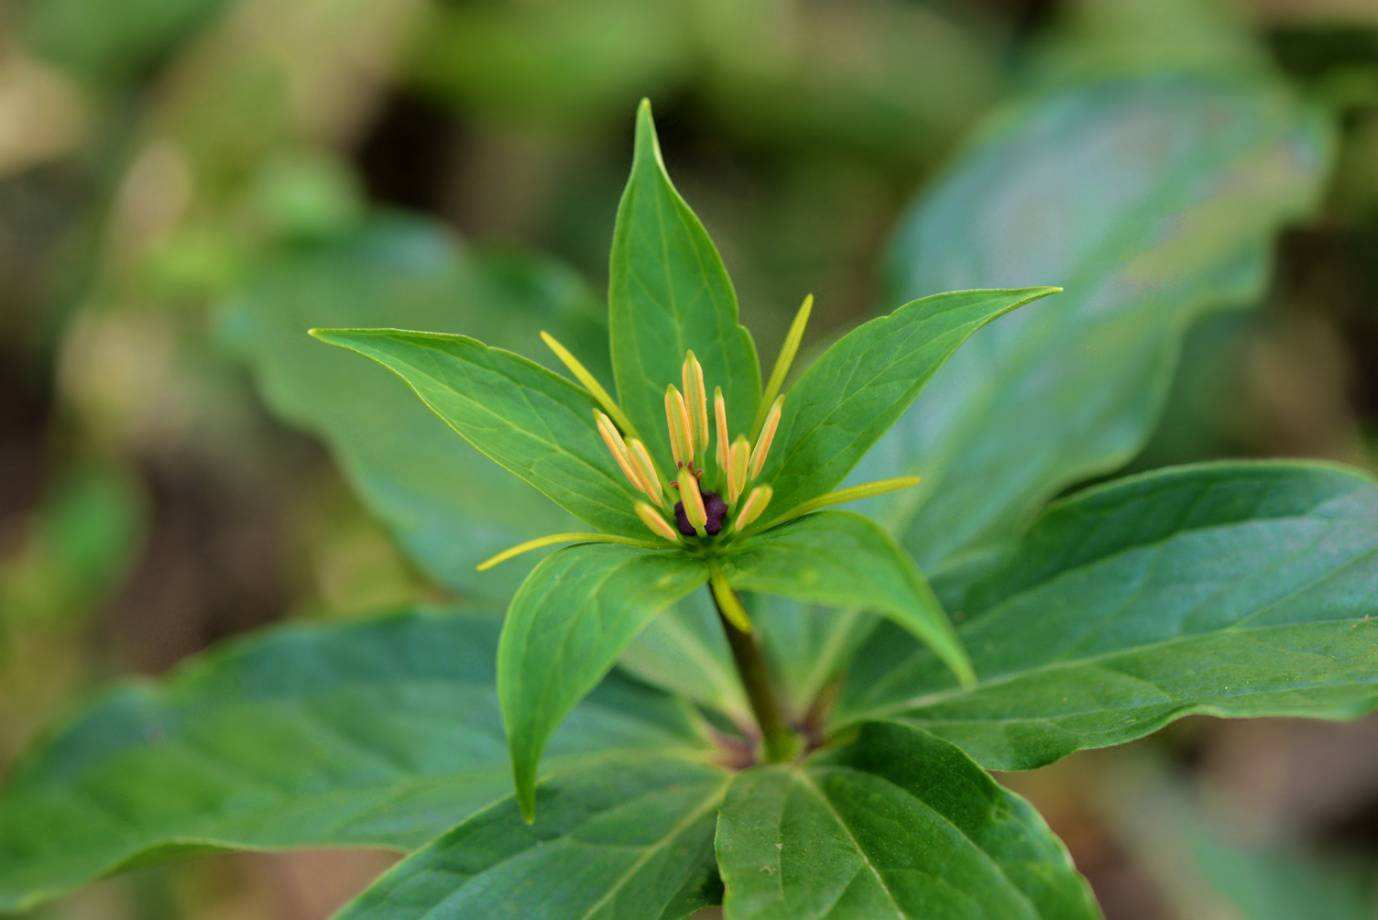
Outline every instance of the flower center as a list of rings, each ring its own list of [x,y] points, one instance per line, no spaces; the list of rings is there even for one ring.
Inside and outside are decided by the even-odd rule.
[[[715,388],[713,401],[715,426],[710,430],[707,394],[702,367],[692,351],[687,352],[682,369],[683,391],[670,384],[665,393],[666,420],[674,472],[665,488],[657,465],[642,441],[633,436],[626,437],[609,416],[595,409],[598,430],[619,468],[633,487],[651,501],[636,500],[634,510],[649,530],[674,543],[682,539],[715,537],[727,530],[740,531],[761,516],[773,494],[769,485],[752,485],[760,476],[781,418],[783,397],[777,398],[771,406],[754,445],[742,434],[731,440],[725,399],[720,388]],[[679,492],[677,502],[666,496],[667,489]],[[673,526],[666,514],[673,515]]]

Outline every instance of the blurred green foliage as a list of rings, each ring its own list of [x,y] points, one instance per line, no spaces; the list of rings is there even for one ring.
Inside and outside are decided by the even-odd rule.
[[[915,198],[973,138],[972,127],[997,112],[983,138],[1012,130],[1032,98],[1073,98],[1104,79],[1145,80],[1195,114],[1214,151],[1253,149],[1230,117],[1258,104],[1286,128],[1295,101],[1335,129],[1333,167],[1320,205],[1276,242],[1277,224],[1300,217],[1311,188],[1278,172],[1209,192],[1227,206],[1177,259],[1214,265],[1221,239],[1245,239],[1258,269],[1214,305],[1260,307],[1190,327],[1155,433],[1149,413],[1108,452],[1144,467],[1208,456],[1311,454],[1373,465],[1378,431],[1378,93],[1378,17],[1358,4],[1133,0],[1037,3],[593,0],[568,4],[424,0],[19,0],[0,9],[0,503],[0,766],[49,717],[106,674],[161,667],[214,639],[290,613],[324,616],[445,593],[504,595],[521,567],[476,579],[465,561],[527,533],[549,506],[478,463],[403,394],[382,389],[350,360],[297,334],[308,325],[363,323],[465,331],[534,354],[538,328],[563,323],[567,342],[595,341],[611,223],[630,145],[629,116],[639,96],[653,96],[677,183],[718,240],[764,354],[771,354],[803,292],[815,292],[817,340],[899,296],[925,293],[953,271],[966,283],[1001,284],[1003,271],[1046,266],[1047,216],[996,214],[958,238],[927,238],[919,216],[889,245]],[[1112,170],[1147,154],[1138,146],[1092,158],[1098,136],[1051,125],[1044,172],[1024,178],[1032,192],[1072,194],[1084,180],[1108,199],[1126,190]],[[694,609],[643,637],[630,670],[720,699],[721,650],[706,638],[698,663],[666,655],[696,633]],[[910,542],[930,554],[981,535],[980,493],[925,497],[946,516],[940,529],[916,525]],[[102,915],[193,911],[171,872],[139,878],[134,908],[115,889],[94,895]],[[1250,893],[1283,876],[1265,860],[1204,857],[1247,916]],[[982,193],[1043,161],[1019,145],[999,151],[969,183]],[[992,467],[1006,477],[1034,476],[1038,501],[1071,482],[1037,475],[1035,458],[1014,442]],[[1105,471],[1107,454],[1072,430],[1057,444],[1082,478]],[[1190,290],[1139,303],[1145,326],[1189,309]],[[478,502],[495,508],[487,529],[457,526],[457,515]],[[367,452],[342,435],[363,424],[390,432]],[[266,902],[221,890],[222,903],[251,915]],[[1095,243],[1090,207],[1064,219]],[[1110,261],[1126,265],[1148,245],[1133,237]],[[1148,120],[1145,132],[1170,142],[1176,124]],[[1236,94],[1253,80],[1269,84],[1262,102]],[[950,406],[964,405],[954,376]]]

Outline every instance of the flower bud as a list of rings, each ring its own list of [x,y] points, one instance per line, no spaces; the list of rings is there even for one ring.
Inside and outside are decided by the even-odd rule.
[[[715,386],[714,399],[714,409],[717,435],[716,454],[719,469],[725,474],[728,468],[730,446],[729,433],[725,400],[721,388]]]
[[[645,445],[637,439],[630,439],[627,444],[633,467],[641,482],[643,490],[657,505],[663,505],[662,488],[654,463]]]
[[[630,456],[620,434],[610,418],[601,411],[594,410],[597,429],[617,464],[634,489],[645,491],[644,486],[633,467]]]
[[[707,513],[697,479],[693,474],[686,471],[681,473],[678,481],[681,503],[686,517],[696,533],[700,536],[706,535]]]
[[[634,504],[635,513],[652,532],[672,542],[678,542],[679,537],[674,528],[653,508],[647,503],[639,501]]]
[[[773,495],[773,489],[769,486],[757,486],[751,492],[743,504],[735,522],[736,529],[741,530],[759,518],[769,503]]]
[[[691,422],[683,396],[673,385],[668,385],[665,397],[665,406],[667,422],[673,458],[677,467],[691,465],[694,457],[694,442]]]
[[[750,456],[750,444],[744,436],[739,436],[730,449],[726,472],[727,492],[727,500],[729,504],[735,504],[745,488],[747,480],[748,467]]]
[[[709,435],[706,392],[703,368],[691,349],[686,354],[682,370],[683,393],[692,427],[694,442],[698,448],[706,451],[709,440]]]
[[[773,403],[766,418],[756,445],[751,457],[749,473],[750,478],[754,480],[759,476],[764,466],[781,419],[784,396],[779,396]]]

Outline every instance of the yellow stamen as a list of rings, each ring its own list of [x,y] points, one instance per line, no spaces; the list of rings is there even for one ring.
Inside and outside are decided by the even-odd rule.
[[[544,330],[539,333],[543,341],[603,409],[617,424],[620,429],[631,435],[635,435],[635,429],[616,402],[597,380],[575,356],[557,340]]]
[[[628,443],[628,447],[635,469],[638,474],[645,492],[656,504],[664,507],[665,503],[663,496],[661,483],[653,461],[645,445],[637,439],[631,439]]]
[[[767,415],[755,448],[752,454],[749,472],[750,478],[754,480],[759,476],[767,458],[781,418],[784,397],[780,396],[775,399]]]
[[[724,576],[715,568],[710,574],[710,588],[724,617],[741,632],[746,633],[752,632],[752,624],[746,611],[736,594],[731,588]]]
[[[679,535],[673,526],[669,523],[653,508],[645,502],[636,502],[634,508],[637,515],[653,533],[673,543],[679,543]]]
[[[748,496],[736,518],[735,525],[737,530],[743,529],[759,518],[769,503],[773,495],[773,489],[769,486],[756,486]]]
[[[601,436],[617,464],[634,489],[641,491],[647,491],[632,464],[631,458],[621,436],[610,418],[600,411],[594,410],[597,428]]]
[[[726,499],[729,505],[734,505],[744,489],[747,481],[747,475],[750,456],[750,444],[744,436],[739,436],[731,447],[727,469],[727,495]]]
[[[665,405],[667,421],[673,457],[677,467],[691,465],[694,457],[694,444],[692,428],[684,399],[680,392],[672,385],[668,385],[665,397]]]
[[[769,527],[774,527],[828,506],[847,503],[888,493],[913,486],[920,482],[919,477],[896,477],[857,485],[825,494],[802,503],[770,522]]]
[[[752,429],[753,433],[760,432],[765,421],[765,413],[780,391],[796,356],[810,316],[813,303],[813,295],[809,294],[804,300],[795,317],[784,341],[764,391]]]
[[[598,533],[571,532],[552,534],[524,542],[501,552],[481,562],[476,567],[478,571],[485,571],[499,564],[524,553],[560,543],[614,543],[655,549],[660,548],[659,544],[618,535]]]
[[[682,471],[678,479],[680,498],[686,517],[699,536],[705,536],[707,519],[706,510],[699,487],[697,478],[691,473],[687,471]]]
[[[714,398],[714,409],[717,435],[716,456],[719,469],[725,474],[728,468],[730,445],[725,399],[720,387],[715,387]]]
[[[693,428],[697,448],[706,452],[709,441],[709,435],[706,392],[703,370],[693,351],[688,350],[682,369],[682,380],[684,388],[684,396]]]

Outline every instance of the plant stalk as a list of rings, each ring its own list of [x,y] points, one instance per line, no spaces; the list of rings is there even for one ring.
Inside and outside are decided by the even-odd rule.
[[[740,601],[721,575],[714,571],[710,581],[710,593],[721,622],[751,709],[761,731],[764,756],[768,762],[783,762],[792,759],[799,749],[799,739],[786,720],[772,681],[769,668],[755,635],[737,625],[742,616]],[[731,617],[724,608],[736,612]]]

